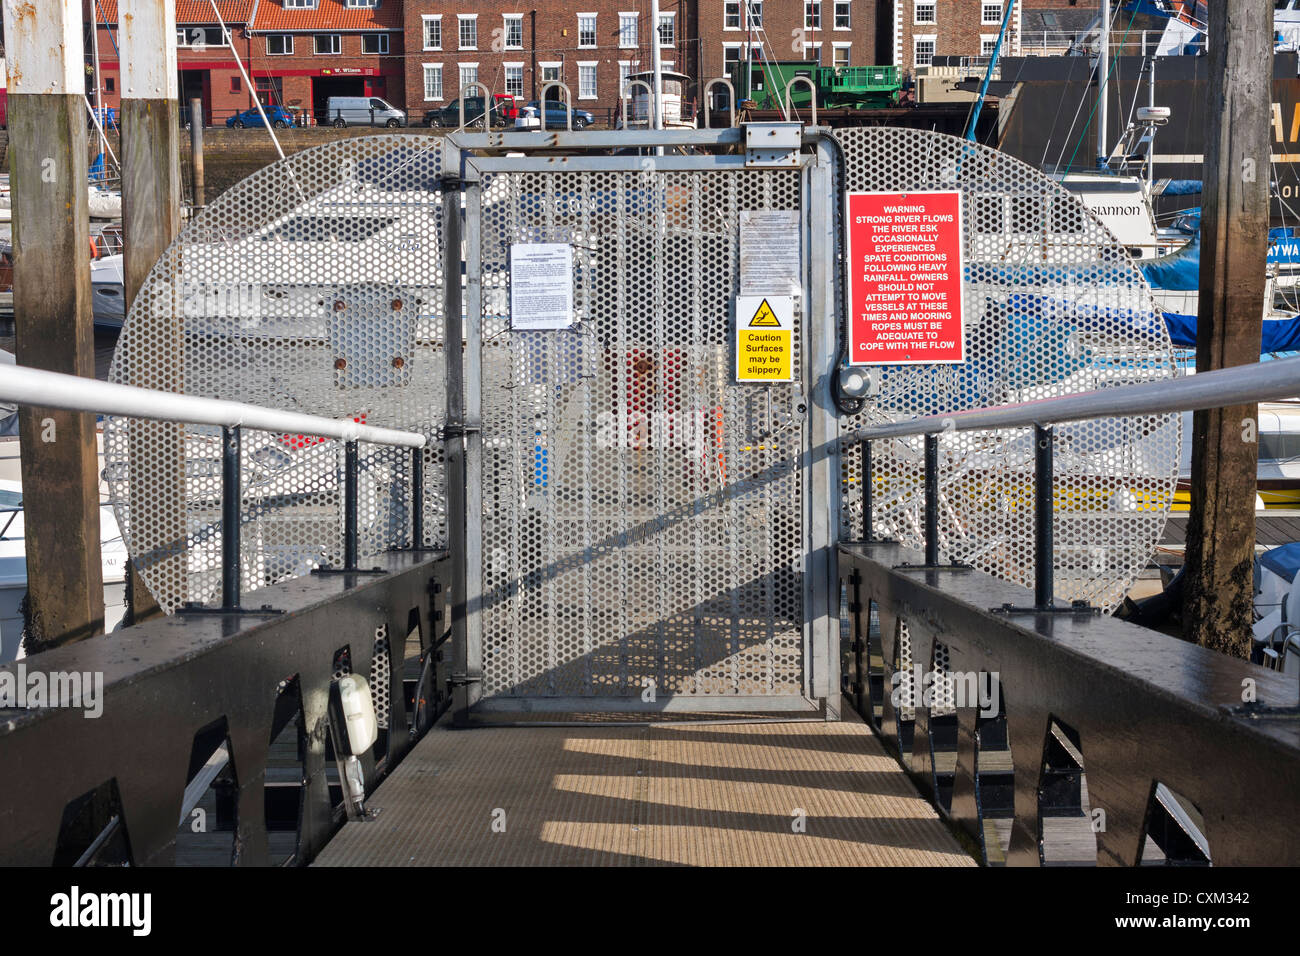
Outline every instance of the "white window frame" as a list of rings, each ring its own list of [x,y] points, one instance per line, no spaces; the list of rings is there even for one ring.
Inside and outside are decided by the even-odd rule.
[[[576,14],[577,28],[577,49],[596,49],[599,44],[598,21],[598,14],[594,12],[580,12]],[[591,32],[592,38],[590,43],[584,43],[582,38],[583,30],[583,21],[589,19],[591,22]]]
[[[599,61],[577,61],[576,65],[578,70],[578,100],[595,100],[599,98]],[[593,70],[594,84],[594,92],[590,94],[584,94],[582,91],[582,84],[583,70],[587,68]]]
[[[379,55],[388,55],[391,47],[389,34],[386,32],[375,32],[371,31],[362,34],[362,55],[370,56]],[[377,53],[367,53],[365,50],[365,42],[367,37],[375,37],[379,40]]]
[[[677,29],[676,12],[670,12],[666,13],[660,12],[660,23],[655,30],[655,34],[658,44],[662,48],[671,48],[676,46],[677,36]],[[662,38],[662,33],[659,28],[666,20],[671,26],[672,34],[670,42],[664,42]]]
[[[837,69],[839,66],[836,62],[836,55],[842,51],[845,53],[846,61],[843,65],[844,69],[851,66],[852,58],[851,54],[852,42],[832,42],[832,60],[830,66]]]
[[[281,33],[279,34],[268,34],[266,40],[266,52],[268,56],[290,56],[294,54],[294,34]],[[283,44],[282,52],[276,53],[272,52],[271,47],[271,39],[279,39]]]
[[[342,49],[341,34],[337,33],[315,33],[313,36],[313,55],[342,56]],[[322,53],[319,48],[318,39],[321,37],[331,37],[333,40],[332,46],[335,48],[327,52]]]
[[[634,11],[621,11],[617,13],[619,24],[618,43],[619,49],[636,49],[638,45],[639,14]],[[629,33],[627,29],[629,22],[631,28]]]
[[[457,14],[457,32],[458,50],[477,50],[478,34],[477,24],[478,14]],[[463,45],[464,31],[464,26],[466,22],[473,23],[474,39],[473,45]]]
[[[441,61],[437,63],[422,63],[422,72],[424,98],[425,102],[440,102],[445,99],[445,86],[444,65]],[[437,71],[439,96],[435,97],[429,96],[429,77],[432,71]]]
[[[539,81],[539,91],[540,85],[549,82],[563,82],[564,65],[563,61],[539,61],[537,67],[540,72]],[[548,69],[554,69],[557,73],[556,77],[552,80],[546,79],[546,73]]]
[[[381,0],[344,0],[344,7],[351,9],[375,9],[379,7]]]
[[[817,64],[822,65],[821,52],[824,41],[802,41],[803,60],[813,59]],[[809,51],[815,51],[815,56],[809,57]],[[807,87],[800,84],[805,89]]]
[[[522,97],[524,90],[524,62],[521,61],[517,62],[502,62],[504,90],[507,94],[514,95]],[[519,88],[517,93],[512,93],[509,84],[509,71],[513,69],[518,70]]]
[[[524,41],[523,18],[522,14],[503,14],[502,37],[504,50],[522,50]],[[513,44],[509,41],[511,21],[518,24],[518,43]]]
[[[822,9],[822,0],[804,0],[804,28],[808,30],[820,30],[822,27],[821,21]],[[815,19],[815,23],[811,22]]]
[[[442,14],[435,14],[433,15],[422,15],[422,50],[442,50],[443,35],[442,26]],[[428,44],[429,34],[429,25],[436,22],[438,26],[438,43],[432,46]]]
[[[318,0],[284,0],[283,5],[285,9],[316,9],[318,6]]]
[[[465,70],[470,69],[474,70],[474,76],[472,82],[478,82],[480,65],[478,61],[472,61],[468,62],[457,62],[458,96],[462,98],[466,95],[466,89],[468,85],[465,80]],[[472,95],[480,96],[484,95],[482,90],[475,86],[475,93]]]
[[[832,26],[835,31],[848,31],[852,29],[852,6],[850,0],[832,0],[833,5],[832,10]],[[844,26],[839,26],[839,9],[842,7],[846,8],[848,16],[848,23]]]
[[[913,69],[930,66],[937,51],[937,34],[915,34],[913,37],[913,56],[912,61]],[[919,43],[928,42],[934,45],[934,49],[930,51],[931,62],[926,64],[920,64],[917,59]]]
[[[998,34],[980,34],[980,57],[991,57],[998,38]]]
[[[744,0],[724,0],[723,19],[723,31],[739,31],[743,29],[743,15]],[[733,26],[727,24],[728,11],[728,7],[735,7],[736,24]]]
[[[981,24],[984,25],[1000,24],[1004,13],[1004,7],[1002,3],[990,2],[987,0],[982,0],[981,5]],[[996,17],[989,19],[987,16],[988,9],[995,6],[998,8]]]
[[[627,87],[628,83],[628,77],[633,71],[633,61],[627,60],[619,60],[617,63],[619,74],[619,96],[620,100],[628,95]]]
[[[937,23],[937,4],[936,0],[916,0],[913,5],[913,25],[919,25],[932,26]],[[921,19],[921,14],[924,7],[931,14],[931,19],[925,20]]]
[[[761,29],[763,25],[764,12],[763,7],[763,0],[744,0],[745,19],[748,26],[756,27]],[[751,12],[756,13],[756,17],[751,21]]]

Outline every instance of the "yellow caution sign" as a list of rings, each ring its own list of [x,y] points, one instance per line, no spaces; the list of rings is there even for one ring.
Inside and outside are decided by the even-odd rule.
[[[735,302],[736,330],[736,381],[740,383],[763,383],[794,381],[794,298],[790,296],[737,296]]]
[[[781,322],[774,313],[768,301],[765,297],[749,323],[749,327],[770,327],[781,328]]]

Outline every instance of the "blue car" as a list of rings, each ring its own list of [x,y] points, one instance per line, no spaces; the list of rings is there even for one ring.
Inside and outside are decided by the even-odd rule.
[[[262,117],[257,109],[253,108],[236,114],[227,119],[226,124],[228,128],[263,127]],[[295,126],[293,116],[280,106],[264,107],[267,119],[274,128],[281,129]]]

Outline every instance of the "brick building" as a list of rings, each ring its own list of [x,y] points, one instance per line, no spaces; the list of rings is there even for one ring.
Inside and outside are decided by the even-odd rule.
[[[251,106],[249,95],[230,49],[223,43],[218,22],[207,0],[176,0],[179,85],[182,104],[195,95],[203,99],[207,123],[221,121],[231,113]],[[100,61],[100,91],[105,107],[119,108],[121,94],[117,0],[85,0],[83,14],[86,25],[94,22]],[[249,51],[248,27],[256,0],[218,0],[217,6],[231,36],[231,43],[247,63]],[[88,43],[86,50],[88,58],[92,49]]]
[[[495,93],[506,93],[537,100],[545,81],[560,80],[571,89],[576,107],[595,113],[598,123],[608,122],[618,107],[623,80],[631,73],[651,69],[651,29],[649,0],[556,0],[543,8],[510,0],[479,0],[471,3],[452,0],[405,0],[406,61],[406,101],[412,120],[418,122],[424,110],[452,103],[470,81],[483,83]],[[660,48],[664,68],[690,73],[696,68],[692,53],[698,46],[693,15],[694,3],[687,0],[661,0]]]
[[[696,3],[697,31],[700,41],[700,77],[705,80],[728,75],[731,63],[748,59],[779,61],[816,61],[825,66],[867,66],[880,64],[878,0],[708,0]]]
[[[329,96],[376,96],[400,108],[405,108],[403,9],[403,0],[257,0],[250,29],[250,71],[262,102],[283,105],[294,111],[310,111],[314,118],[324,119]]]
[[[982,57],[991,53],[1001,29],[1006,0],[892,0],[890,61],[906,73],[924,72],[935,56]],[[1069,22],[1071,27],[1080,22],[1090,22],[1100,6],[1097,0],[1024,0],[1015,4],[1004,50],[1008,55],[1019,55],[1027,18],[1037,31],[1039,23],[1051,22],[1051,13],[1059,11]]]
[[[403,0],[218,0],[218,7],[229,34],[229,45],[223,44],[221,32],[208,0],[177,0],[178,70],[182,105],[194,96],[203,99],[206,124],[221,124],[232,113],[252,107],[254,93],[264,105],[281,105],[297,113],[322,115],[328,96],[379,96],[402,108],[405,101],[403,15]],[[101,92],[106,106],[117,107],[120,101],[117,0],[85,0],[85,21],[95,23],[101,63]],[[240,57],[255,89],[248,89],[230,48]]]

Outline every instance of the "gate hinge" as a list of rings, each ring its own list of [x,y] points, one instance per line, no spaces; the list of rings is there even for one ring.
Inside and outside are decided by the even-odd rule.
[[[481,683],[483,679],[481,675],[471,675],[464,673],[452,673],[448,679],[448,683],[453,686],[463,686],[476,683]]]
[[[746,168],[798,168],[802,138],[803,124],[799,122],[773,122],[769,123],[745,123]]]
[[[460,190],[464,188],[465,182],[461,177],[455,174],[444,174],[439,180],[440,185],[444,191],[453,190]]]

